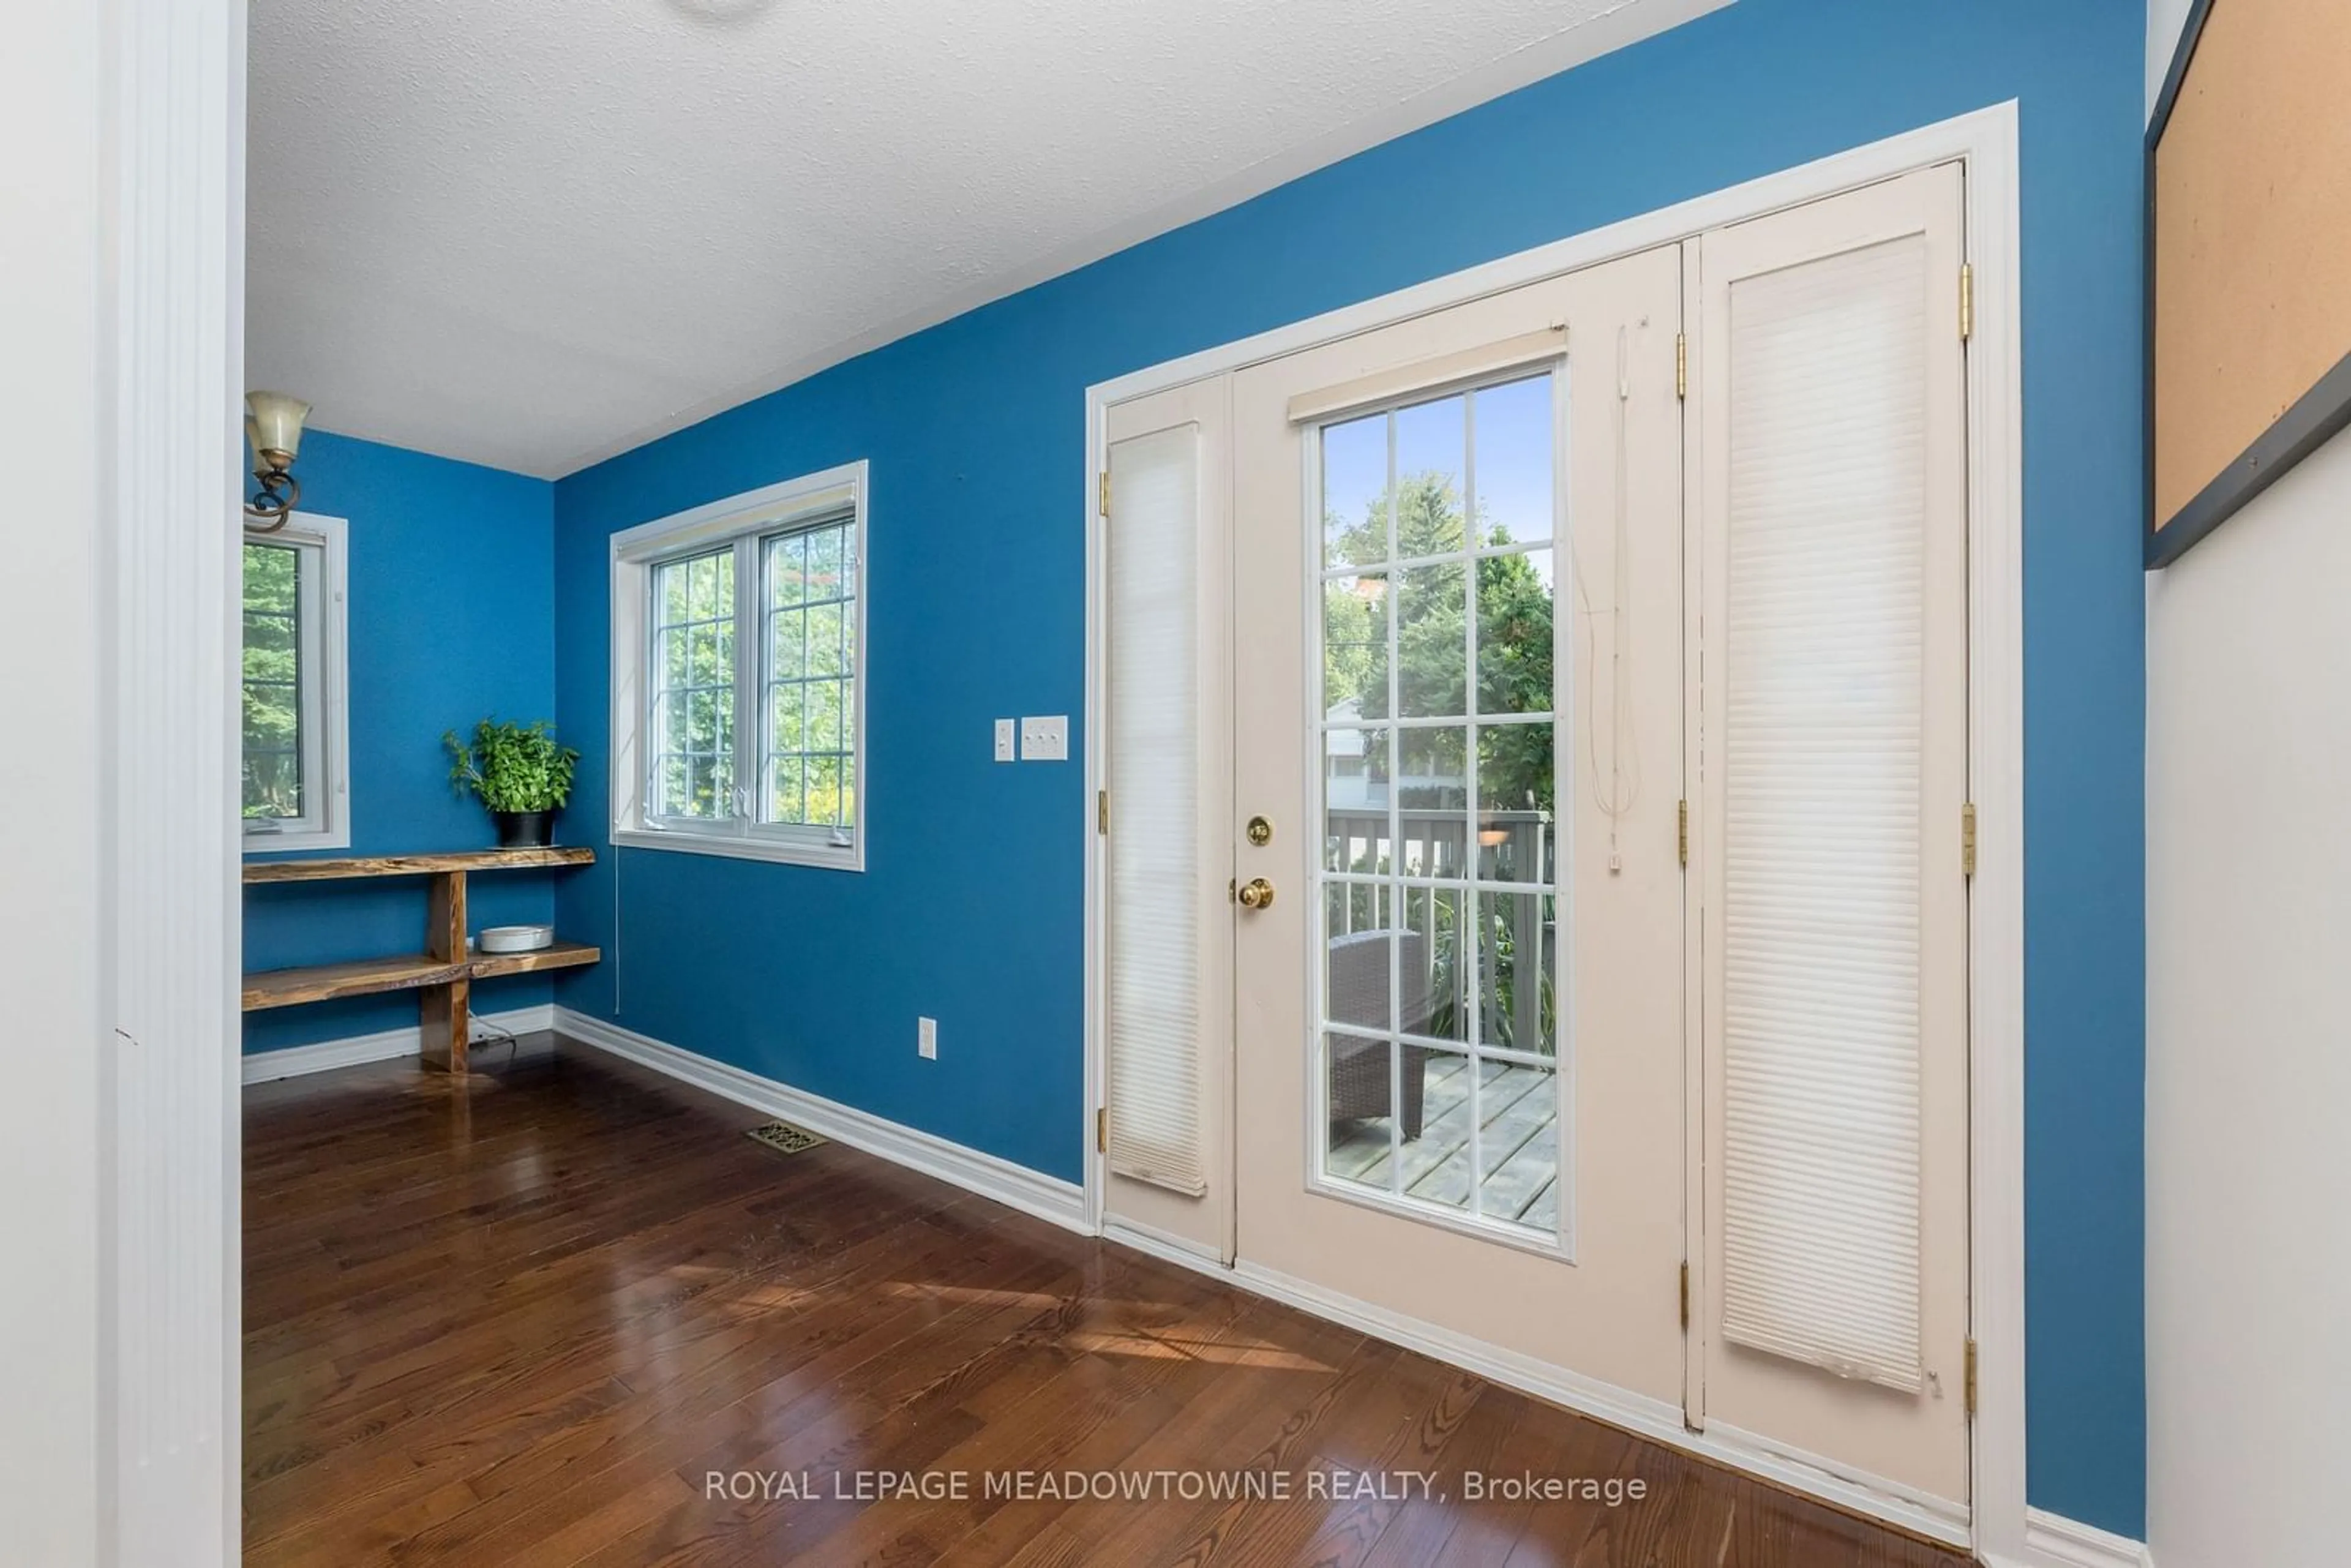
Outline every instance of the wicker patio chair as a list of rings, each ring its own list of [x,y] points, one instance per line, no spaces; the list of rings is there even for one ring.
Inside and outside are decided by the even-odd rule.
[[[1328,960],[1328,1016],[1334,1024],[1353,1023],[1384,1032],[1388,1022],[1390,939],[1400,973],[1398,1019],[1405,1032],[1426,1032],[1431,1001],[1426,937],[1419,932],[1381,930],[1354,932],[1330,939]],[[1333,1032],[1329,1038],[1329,1113],[1333,1123],[1389,1115],[1391,1087],[1385,1040],[1369,1040]],[[1426,1048],[1401,1047],[1401,1105],[1397,1117],[1404,1140],[1417,1140],[1423,1129]]]

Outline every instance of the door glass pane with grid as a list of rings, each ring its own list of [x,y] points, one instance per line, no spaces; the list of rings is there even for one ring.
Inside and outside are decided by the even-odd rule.
[[[1344,420],[1319,431],[1322,525],[1322,648],[1323,1060],[1325,1177],[1413,1204],[1554,1238],[1558,1228],[1554,690],[1553,440],[1560,378],[1547,371]]]

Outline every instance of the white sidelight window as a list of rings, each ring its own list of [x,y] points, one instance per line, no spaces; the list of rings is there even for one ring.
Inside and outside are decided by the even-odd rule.
[[[866,466],[862,461],[725,500],[615,535],[612,561],[612,842],[862,871]]]
[[[347,727],[345,526],[341,519],[297,513],[277,531],[246,533],[242,552],[241,814],[247,853],[342,848],[350,846]]]

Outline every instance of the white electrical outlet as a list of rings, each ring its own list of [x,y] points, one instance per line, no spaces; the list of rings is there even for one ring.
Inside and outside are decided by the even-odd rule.
[[[1068,722],[1066,715],[1043,716],[1025,716],[1020,720],[1022,760],[1066,760],[1068,757]]]
[[[1010,762],[1016,760],[1017,755],[1016,720],[1007,717],[994,720],[994,756],[997,762]]]
[[[935,1061],[937,1056],[936,1020],[927,1017],[918,1017],[918,1054],[922,1058]]]

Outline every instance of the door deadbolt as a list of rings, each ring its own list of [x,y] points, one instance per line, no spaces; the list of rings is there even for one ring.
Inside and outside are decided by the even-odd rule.
[[[1271,841],[1273,835],[1273,826],[1269,818],[1262,815],[1255,815],[1249,820],[1245,830],[1248,840],[1253,846],[1263,847]]]

